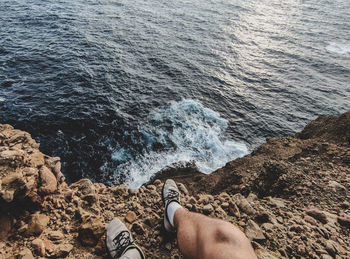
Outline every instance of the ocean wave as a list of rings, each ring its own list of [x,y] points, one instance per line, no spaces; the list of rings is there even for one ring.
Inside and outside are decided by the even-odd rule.
[[[175,164],[180,165],[189,163],[193,163],[203,173],[210,173],[223,166],[229,161],[247,154],[248,150],[245,144],[230,140],[225,138],[225,131],[228,126],[228,121],[220,116],[220,114],[210,109],[203,106],[199,101],[186,99],[178,102],[172,102],[169,106],[159,108],[151,112],[147,118],[148,124],[139,126],[139,131],[143,136],[146,147],[143,154],[133,157],[131,151],[117,147],[112,154],[112,159],[121,163],[116,169],[114,173],[115,180],[117,183],[121,172],[127,176],[125,182],[126,185],[131,188],[137,188],[141,185],[146,182],[156,173],[165,168]]]
[[[342,43],[330,43],[326,48],[326,50],[333,53],[342,54],[349,54],[350,52],[350,44]]]

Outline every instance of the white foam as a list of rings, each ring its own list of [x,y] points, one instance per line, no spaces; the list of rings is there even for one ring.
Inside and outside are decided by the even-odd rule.
[[[330,43],[326,48],[327,51],[334,53],[341,54],[345,55],[350,53],[350,44],[344,43]]]
[[[0,98],[0,103],[3,102],[7,101],[6,100],[5,98],[1,97]]]
[[[203,106],[199,101],[191,100],[186,99],[179,102],[173,102],[167,107],[162,107],[151,112],[148,119],[150,125],[139,127],[139,131],[145,136],[147,146],[151,147],[153,143],[161,143],[165,150],[160,152],[148,151],[131,160],[131,159],[121,164],[114,173],[115,180],[120,172],[126,173],[128,177],[125,183],[129,188],[137,188],[144,183],[148,181],[150,177],[162,169],[175,163],[179,164],[184,163],[193,162],[201,172],[208,174],[223,166],[229,161],[247,154],[248,150],[245,144],[230,140],[224,139],[225,131],[228,125],[228,121],[224,119],[216,112]],[[117,161],[124,161],[131,158],[125,149],[119,149],[117,148],[111,157]]]

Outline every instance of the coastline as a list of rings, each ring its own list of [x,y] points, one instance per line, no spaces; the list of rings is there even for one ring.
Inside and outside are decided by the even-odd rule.
[[[181,258],[175,238],[166,236],[161,225],[162,219],[161,188],[165,178],[171,177],[180,184],[182,203],[187,209],[226,220],[240,227],[252,241],[253,246],[259,258],[350,258],[350,111],[340,116],[321,117],[311,122],[299,133],[279,139],[272,138],[248,155],[230,162],[210,175],[201,174],[194,169],[176,169],[158,174],[148,183],[135,190],[129,189],[122,185],[113,187],[83,179],[68,186],[60,169],[60,159],[47,156],[39,152],[39,145],[25,132],[13,129],[10,125],[0,125],[0,258],[10,258],[19,254],[19,258],[47,257],[54,258],[102,258],[107,254],[104,247],[105,227],[113,217],[120,217],[130,228],[136,241],[144,250],[148,258]]]

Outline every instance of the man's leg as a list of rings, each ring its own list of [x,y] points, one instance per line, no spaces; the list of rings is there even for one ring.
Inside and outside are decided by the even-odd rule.
[[[163,188],[162,195],[165,208],[164,226],[167,231],[177,231],[177,235],[179,247],[185,258],[198,258],[203,259],[208,258],[215,259],[228,258],[232,259],[239,258],[244,259],[257,258],[248,238],[238,228],[231,224],[222,220],[214,219],[208,217],[201,214],[190,212],[180,206],[180,195],[176,183],[169,178],[165,183]]]
[[[220,220],[207,217],[201,214],[190,212],[182,208],[176,211],[174,219],[174,224],[177,230],[177,236],[179,248],[185,258],[199,258],[203,259],[208,258],[214,259],[223,258],[233,259],[238,258],[247,259],[252,258],[257,258],[248,238],[235,226],[227,222]]]

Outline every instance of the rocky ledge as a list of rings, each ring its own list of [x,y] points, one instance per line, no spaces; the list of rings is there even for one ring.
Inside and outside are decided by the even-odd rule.
[[[295,135],[279,139],[269,139],[249,155],[231,162],[224,167],[209,175],[179,170],[170,174],[179,184],[183,204],[187,209],[231,222],[241,228],[252,241],[253,246],[259,258],[350,258],[350,199],[349,195],[350,181],[350,113],[346,113],[338,117],[334,116],[319,118],[307,125],[303,131]],[[148,258],[181,258],[174,236],[167,235],[162,228],[162,205],[160,193],[165,178],[170,172],[158,175],[156,179],[136,190],[129,189],[124,186],[108,187],[100,183],[93,183],[86,178],[68,186],[60,169],[60,158],[43,155],[39,150],[39,145],[25,132],[13,129],[10,125],[0,125],[0,258],[107,258],[104,242],[106,225],[115,217],[121,218],[132,231],[137,243],[142,247]]]

